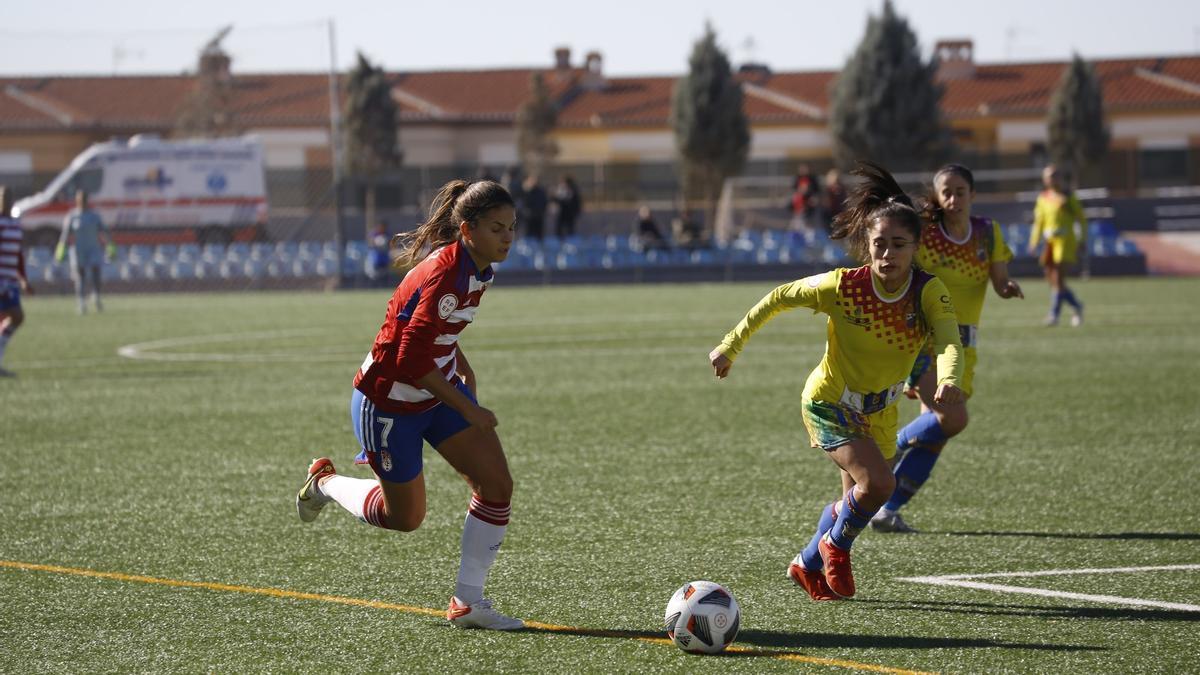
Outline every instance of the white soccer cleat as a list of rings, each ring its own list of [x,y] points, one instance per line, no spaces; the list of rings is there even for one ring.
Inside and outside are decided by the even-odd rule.
[[[327,458],[318,458],[313,460],[308,470],[307,480],[297,494],[296,501],[297,513],[302,522],[311,522],[316,518],[320,511],[331,499],[322,493],[319,488],[318,483],[322,477],[336,474],[335,470],[331,460]]]
[[[474,604],[468,605],[461,603],[457,597],[452,597],[447,612],[447,619],[455,626],[461,628],[476,628],[507,631],[523,629],[524,625],[522,620],[502,615],[493,609],[491,600],[485,598]]]
[[[919,531],[907,524],[902,518],[898,512],[885,510],[880,510],[870,521],[871,526],[875,531],[894,533],[916,533]]]

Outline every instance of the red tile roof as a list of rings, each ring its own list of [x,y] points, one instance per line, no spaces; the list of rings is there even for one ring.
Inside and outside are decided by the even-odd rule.
[[[530,90],[530,76],[537,71],[543,75],[552,96],[560,102],[559,125],[565,128],[664,127],[669,121],[671,93],[677,76],[617,77],[607,79],[603,88],[585,88],[586,72],[578,69],[506,69],[454,71],[396,72],[390,74],[403,123],[511,123]],[[197,80],[192,76],[116,76],[112,77],[0,77],[0,132],[73,128],[169,131]],[[946,81],[943,107],[950,118],[1044,114],[1066,62],[978,65],[973,77]],[[1111,112],[1200,108],[1200,56],[1102,60],[1095,63],[1104,88],[1106,108]],[[238,127],[323,126],[329,122],[328,77],[320,74],[234,74],[231,108]],[[746,111],[753,123],[824,124],[836,70],[744,74]]]

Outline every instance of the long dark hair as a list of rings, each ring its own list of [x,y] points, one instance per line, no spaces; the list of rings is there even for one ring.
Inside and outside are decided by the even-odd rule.
[[[874,222],[881,219],[895,219],[913,236],[914,242],[919,241],[921,230],[921,218],[909,197],[885,168],[871,162],[861,161],[849,174],[860,179],[849,191],[845,209],[834,218],[831,239],[845,239],[849,252],[865,263],[870,260],[867,236],[867,231]]]
[[[974,192],[975,184],[972,172],[964,164],[945,164],[934,174],[920,209],[920,213],[924,220],[934,223],[943,223],[945,215],[937,189],[937,179],[944,175],[958,176],[966,182],[970,190]]]
[[[469,182],[462,180],[452,180],[442,186],[431,203],[426,221],[412,231],[395,235],[392,240],[392,247],[402,248],[395,264],[399,267],[409,267],[418,263],[433,251],[445,245],[456,242],[461,238],[460,223],[467,222],[474,228],[480,215],[494,208],[504,206],[514,206],[514,200],[507,190],[498,183],[488,180]]]

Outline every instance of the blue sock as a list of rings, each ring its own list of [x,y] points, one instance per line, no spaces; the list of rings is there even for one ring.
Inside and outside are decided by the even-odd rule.
[[[907,503],[929,477],[934,466],[940,455],[923,446],[919,445],[911,448],[895,468],[896,486],[892,496],[883,508],[894,512]]]
[[[1070,289],[1064,287],[1061,296],[1062,300],[1071,306],[1074,310],[1078,311],[1081,305]]]
[[[1050,297],[1051,308],[1050,311],[1050,316],[1056,319],[1060,316],[1063,299],[1062,294],[1057,291],[1052,291]]]
[[[935,413],[928,411],[922,413],[915,418],[898,433],[896,445],[898,450],[903,450],[916,446],[936,446],[945,442],[947,438]]]
[[[833,513],[834,502],[822,508],[815,534],[801,553],[801,558],[804,568],[810,571],[819,571],[823,569],[823,563],[818,550],[818,543],[823,535],[833,527],[835,520]]]
[[[832,543],[839,548],[846,550],[850,549],[855,539],[868,524],[871,518],[877,511],[866,511],[860,507],[854,495],[854,487],[847,492],[840,506],[839,512],[835,523],[828,535]]]

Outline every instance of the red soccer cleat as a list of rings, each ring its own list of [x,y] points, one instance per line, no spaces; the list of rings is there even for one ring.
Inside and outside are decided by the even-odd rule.
[[[851,598],[855,593],[855,585],[852,572],[849,551],[839,548],[830,541],[828,533],[819,541],[818,550],[824,564],[824,576],[829,588],[834,594],[843,598]]]
[[[791,563],[787,571],[788,577],[797,585],[805,589],[814,601],[829,601],[840,599],[829,587],[822,572],[809,571],[799,564]]]

